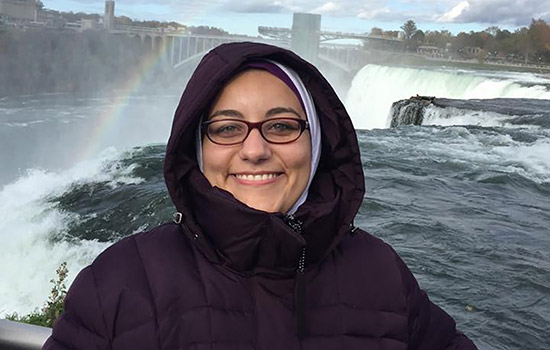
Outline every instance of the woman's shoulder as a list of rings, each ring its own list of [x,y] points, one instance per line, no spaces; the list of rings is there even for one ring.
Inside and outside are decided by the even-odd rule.
[[[150,230],[130,235],[113,244],[101,253],[88,268],[93,271],[98,284],[114,285],[128,280],[128,276],[142,276],[147,278],[163,267],[158,264],[171,259],[175,259],[189,248],[189,246],[178,225],[171,223],[166,223]]]
[[[127,236],[118,241],[107,248],[100,254],[96,258],[92,264],[93,268],[106,264],[111,264],[114,260],[120,263],[127,259],[146,257],[143,255],[155,254],[166,245],[169,245],[181,240],[180,230],[178,225],[171,223],[165,223],[150,230],[144,231]]]
[[[345,237],[341,242],[337,259],[338,265],[344,270],[353,271],[354,278],[371,286],[375,286],[385,294],[387,290],[398,295],[406,295],[412,289],[417,288],[416,280],[405,263],[394,249],[387,243],[381,239],[361,229],[356,229],[354,233]]]
[[[140,328],[143,333],[143,325],[148,324],[152,330],[155,301],[158,293],[152,287],[173,278],[174,273],[165,273],[165,268],[177,250],[185,252],[186,242],[177,224],[165,224],[148,231],[131,235],[122,239],[108,248],[97,257],[93,263],[82,270],[71,285],[65,300],[65,312],[55,326],[50,344],[54,349],[56,342],[72,344],[77,348],[90,348],[92,343],[98,348],[106,348],[107,335]]]
[[[95,292],[104,305],[114,307],[120,302],[119,298],[123,293],[127,300],[137,296],[150,298],[151,286],[164,283],[176,274],[176,267],[181,274],[187,269],[191,269],[196,265],[191,261],[181,261],[187,259],[193,259],[194,254],[190,253],[190,245],[186,238],[182,235],[179,226],[175,224],[163,224],[151,230],[128,236],[115,243],[99,255],[90,266],[83,269],[72,285],[70,292],[75,293],[79,290],[85,289],[88,294]]]
[[[387,243],[381,239],[360,228],[356,228],[352,234],[346,236],[341,243],[341,248],[347,257],[355,257],[369,263],[377,262],[394,264],[399,257],[395,250]]]

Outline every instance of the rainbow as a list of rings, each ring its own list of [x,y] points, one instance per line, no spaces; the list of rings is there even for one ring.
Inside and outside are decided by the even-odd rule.
[[[90,131],[88,140],[77,153],[78,160],[83,160],[88,159],[103,150],[108,133],[124,113],[125,108],[129,105],[129,101],[141,87],[148,73],[152,72],[155,67],[163,61],[168,52],[167,40],[163,40],[160,47],[140,61],[140,64],[135,66],[130,76],[131,78],[127,80],[123,86],[118,89],[120,93],[116,94],[116,99],[105,112],[100,115]]]

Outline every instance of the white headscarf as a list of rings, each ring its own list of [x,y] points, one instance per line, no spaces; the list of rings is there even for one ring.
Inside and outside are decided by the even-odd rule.
[[[265,60],[277,66],[287,75],[294,85],[300,96],[299,96],[304,107],[309,127],[311,142],[311,168],[308,182],[306,187],[298,199],[286,214],[294,214],[302,204],[306,201],[311,183],[316,172],[319,163],[321,151],[321,132],[320,125],[313,100],[309,92],[306,88],[298,74],[293,70],[277,62],[269,60]],[[203,171],[202,144],[202,136],[201,127],[200,124],[197,130],[196,145],[198,163],[201,171]]]

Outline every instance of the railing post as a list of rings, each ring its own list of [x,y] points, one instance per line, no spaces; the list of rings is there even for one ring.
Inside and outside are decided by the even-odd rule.
[[[171,37],[171,52],[170,56],[171,60],[170,62],[172,67],[174,66],[174,61],[175,61],[174,57],[175,51],[175,38],[173,37]]]
[[[198,51],[198,40],[195,36],[195,48],[193,54],[194,55],[196,55]]]
[[[179,37],[179,58],[177,63],[181,62],[182,61],[183,47],[183,37]]]

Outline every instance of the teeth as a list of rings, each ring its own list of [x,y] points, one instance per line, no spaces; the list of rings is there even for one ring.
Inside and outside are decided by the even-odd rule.
[[[276,174],[261,174],[255,175],[239,174],[234,175],[239,179],[250,181],[259,181],[271,179],[276,177],[278,175]]]

